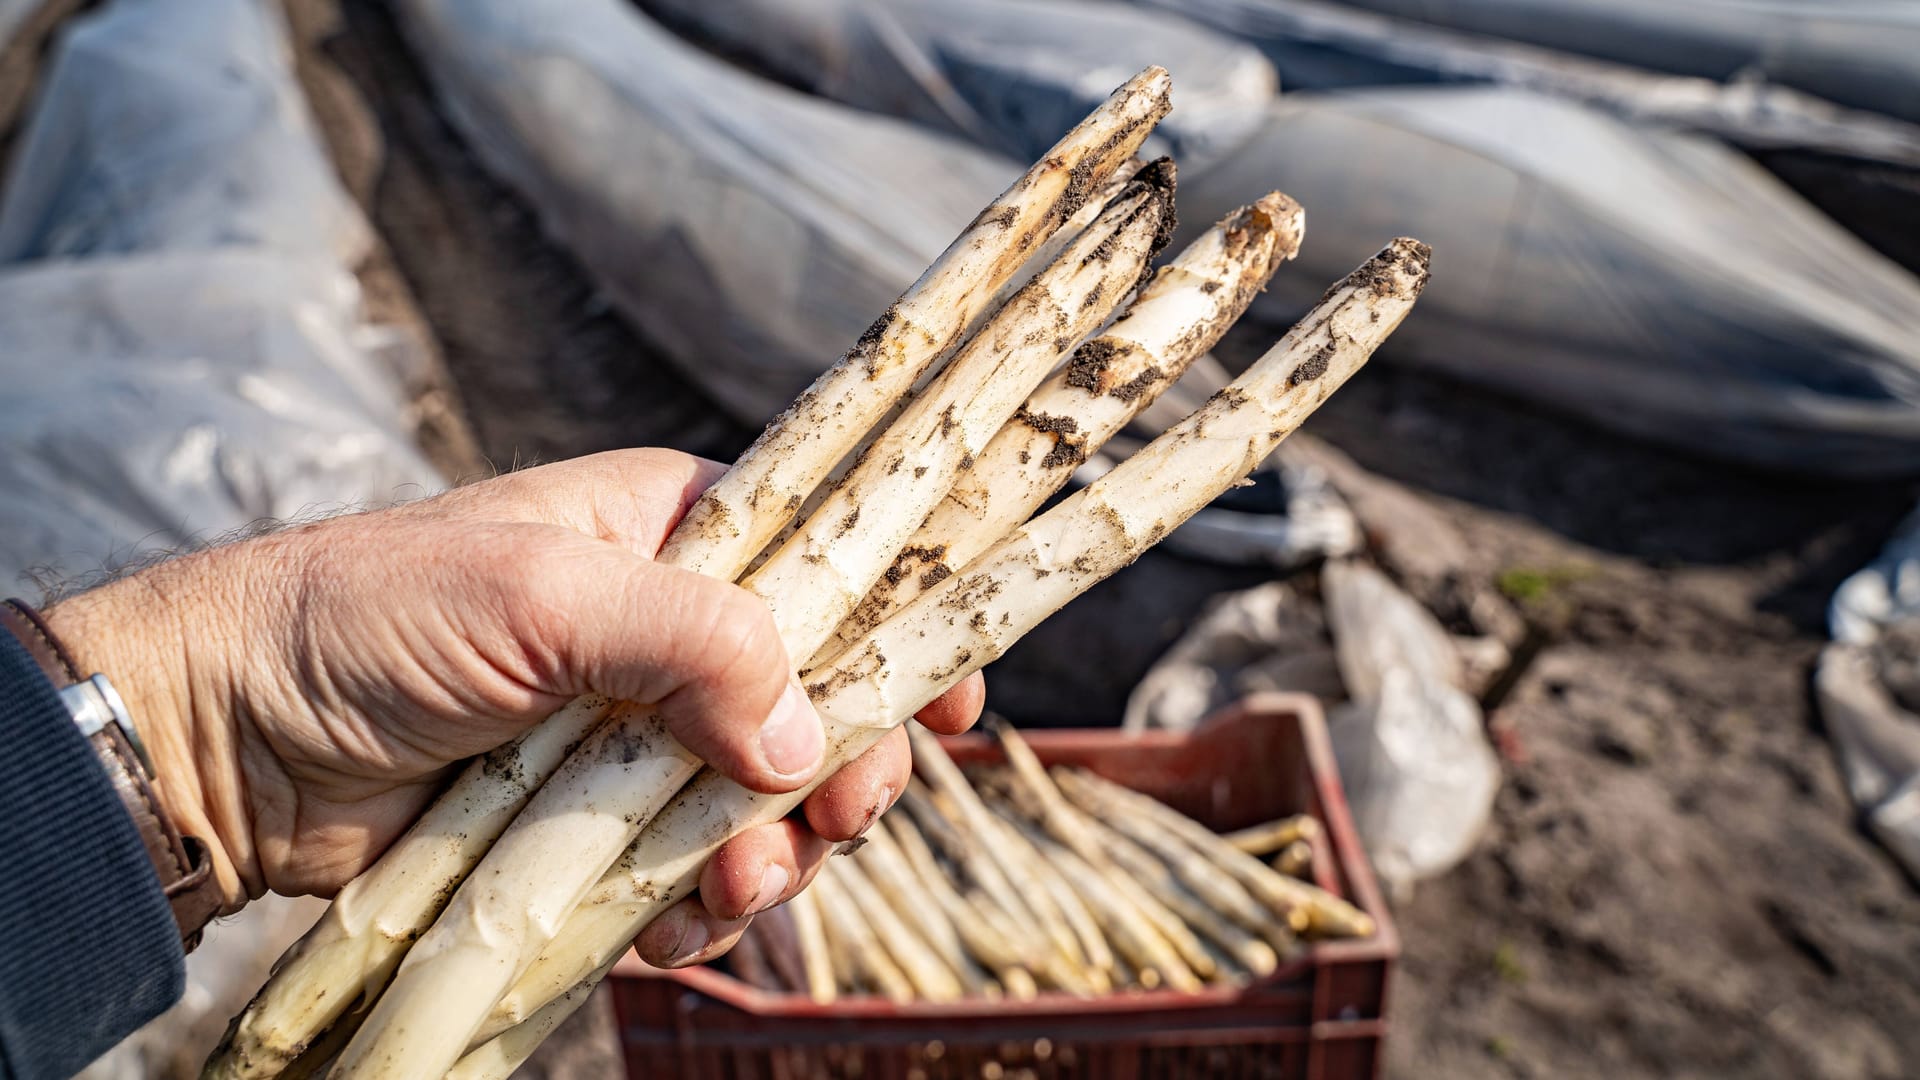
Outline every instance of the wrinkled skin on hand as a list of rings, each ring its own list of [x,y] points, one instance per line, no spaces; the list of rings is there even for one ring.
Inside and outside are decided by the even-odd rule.
[[[231,909],[265,892],[330,895],[373,861],[421,812],[459,762],[510,740],[583,692],[653,703],[683,744],[745,786],[768,793],[798,789],[817,773],[823,741],[817,715],[792,693],[794,660],[786,655],[764,602],[738,587],[655,562],[654,552],[721,467],[671,450],[618,451],[518,472],[392,509],[342,516],[179,557],[65,600],[45,613],[84,671],[106,673],[120,690],[157,765],[157,794],[183,832],[207,842]],[[836,845],[862,833],[904,787],[910,764],[904,730],[816,789],[797,818],[749,831],[728,844],[708,865],[698,893],[656,921],[638,943],[655,964],[699,963],[729,948],[752,914],[791,897]],[[926,708],[920,718],[936,730],[956,733],[977,719],[985,693],[977,675]]]

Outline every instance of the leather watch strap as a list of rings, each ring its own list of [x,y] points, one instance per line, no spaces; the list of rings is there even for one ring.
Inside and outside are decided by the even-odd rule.
[[[196,947],[206,924],[219,913],[225,899],[214,877],[210,855],[202,842],[181,835],[155,797],[145,762],[118,723],[107,723],[87,736],[137,829],[168,900],[187,952]],[[21,641],[55,687],[63,691],[83,682],[78,667],[35,609],[17,599],[0,602],[0,624]]]
[[[70,657],[52,634],[37,611],[19,600],[10,599],[0,603],[0,622],[18,638],[57,689],[78,683],[81,678]]]

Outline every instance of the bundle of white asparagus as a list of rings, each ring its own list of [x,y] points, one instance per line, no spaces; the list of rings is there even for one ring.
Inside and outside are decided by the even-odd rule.
[[[1009,764],[961,771],[923,729],[913,729],[917,777],[894,811],[883,816],[850,858],[829,860],[812,889],[752,926],[728,960],[738,978],[765,989],[806,994],[824,1004],[844,993],[873,994],[897,1001],[949,1002],[965,996],[1026,999],[1045,989],[1082,994],[1121,990],[1236,985],[1272,973],[1306,941],[1369,936],[1375,929],[1370,916],[1309,882],[1318,821],[1300,814],[1222,836],[1159,802],[1078,770],[1044,768],[1011,726],[997,728]]]
[[[1167,73],[1152,68],[1129,81],[972,222],[926,273],[705,493],[668,540],[660,559],[740,584],[767,602],[827,727],[826,778],[1088,587],[1123,567],[1258,464],[1357,368],[1408,312],[1428,275],[1425,245],[1398,239],[1348,278],[1236,382],[1097,483],[1031,517],[1090,453],[1217,341],[1301,240],[1301,209],[1282,194],[1268,194],[1219,223],[1155,273],[1150,261],[1172,229],[1173,168],[1166,161],[1133,171],[1135,151],[1170,106]],[[208,1077],[315,1075],[392,1078],[505,1076],[580,1002],[651,919],[694,890],[701,867],[729,837],[792,812],[812,788],[777,797],[752,793],[710,769],[676,742],[646,705],[586,697],[467,768],[409,832],[341,893],[319,925],[287,954],[206,1067]]]

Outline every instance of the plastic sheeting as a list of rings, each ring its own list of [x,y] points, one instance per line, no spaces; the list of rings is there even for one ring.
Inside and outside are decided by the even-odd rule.
[[[1376,570],[1363,564],[1335,561],[1324,568],[1322,586],[1342,679],[1352,701],[1333,715],[1329,727],[1346,794],[1370,856],[1383,880],[1404,890],[1412,881],[1441,873],[1466,857],[1484,829],[1500,784],[1500,766],[1486,738],[1480,708],[1462,689],[1465,675],[1458,652],[1436,619]]]
[[[441,482],[411,444],[398,386],[371,362],[352,277],[325,263],[246,251],[153,254],[41,264],[0,274],[0,323],[8,346],[0,357],[0,447],[0,579],[16,590],[23,571],[61,580],[216,539],[259,520],[291,518],[432,492]]]
[[[1426,365],[1575,413],[1625,433],[1735,461],[1810,473],[1904,475],[1920,468],[1920,282],[1846,232],[1746,158],[1707,138],[1631,126],[1611,114],[1557,97],[1503,86],[1425,86],[1279,98],[1256,135],[1203,167],[1182,167],[1181,210],[1188,233],[1274,186],[1308,206],[1309,236],[1296,265],[1282,270],[1253,311],[1276,324],[1287,323],[1393,235],[1418,235],[1436,249],[1435,280],[1383,356]],[[821,45],[819,20],[791,14],[752,23],[756,54],[816,70],[816,85],[869,106],[915,116],[918,105],[825,78],[827,57],[853,44],[829,33]],[[1013,116],[1040,94],[1014,78],[976,89],[975,111]],[[961,39],[969,32],[968,5],[929,5],[935,37]],[[819,141],[822,161],[840,156]]]
[[[23,23],[37,8],[42,0],[0,0],[0,47],[4,45],[21,23]]]
[[[1184,168],[1199,167],[1251,134],[1277,87],[1273,69],[1256,49],[1182,19],[1109,3],[1075,0],[740,0],[722,5],[696,0],[642,0],[660,18],[724,50],[749,56],[760,65],[820,95],[852,105],[911,119],[998,150],[1022,162],[1035,160],[1120,84],[1148,65],[1167,67],[1174,79],[1176,108],[1160,125],[1145,154],[1171,153]]]
[[[413,446],[393,356],[405,343],[360,321],[358,283],[344,264],[364,252],[369,228],[336,181],[299,98],[277,9],[261,0],[228,0],[191,4],[122,0],[70,26],[51,65],[0,206],[0,320],[8,348],[0,356],[0,443],[0,582],[15,582],[24,570],[52,577],[83,574],[220,536],[254,522],[434,490],[442,482]]]
[[[1537,44],[1663,71],[1718,79],[1759,78],[1794,86],[1836,102],[1920,121],[1920,8],[1904,0],[1462,0],[1340,0],[1350,5],[1467,31]]]
[[[369,229],[339,186],[314,136],[293,80],[277,4],[266,0],[120,0],[69,26],[50,66],[0,208],[0,347],[0,594],[34,595],[27,575],[66,580],[200,543],[255,523],[427,493],[442,482],[415,449],[395,366],[406,357],[408,340],[363,322],[357,281],[345,265],[364,252]],[[89,1080],[191,1075],[273,960],[325,907],[319,901],[268,898],[212,928],[190,961],[184,1000],[85,1071]]]
[[[1259,46],[1273,62],[1288,91],[1432,83],[1496,83],[1583,101],[1635,123],[1701,131],[1749,149],[1790,149],[1912,168],[1920,167],[1920,126],[1874,113],[1841,107],[1791,88],[1750,78],[1729,82],[1655,72],[1502,39],[1468,34],[1320,0],[1139,0],[1199,21]]]
[[[248,246],[355,263],[368,250],[369,228],[338,183],[304,109],[285,40],[253,4],[226,2],[203,5],[150,1],[114,3],[105,17],[75,21],[62,38],[0,204],[0,263],[57,257]]]
[[[1467,855],[1485,828],[1500,781],[1500,766],[1485,736],[1480,709],[1463,688],[1467,677],[1459,650],[1434,617],[1378,571],[1364,564],[1333,559],[1321,573],[1325,618],[1300,601],[1287,583],[1274,583],[1218,598],[1143,679],[1127,703],[1126,729],[1186,728],[1227,702],[1255,692],[1288,691],[1312,693],[1330,706],[1329,729],[1349,805],[1381,879],[1403,894],[1415,881],[1442,873]]]
[[[840,355],[973,217],[1019,174],[1020,166],[965,143],[902,122],[834,106],[744,73],[676,39],[622,0],[396,0],[394,5],[448,112],[488,165],[526,196],[548,231],[585,264],[619,308],[734,417],[758,425],[779,411]]]
[[[1887,627],[1909,622],[1920,623],[1920,511],[1915,512],[1899,525],[1880,556],[1844,581],[1832,597],[1828,610],[1829,631],[1834,641],[1854,645],[1870,645],[1879,640]]]
[[[1444,87],[1282,98],[1262,133],[1210,170],[1182,174],[1183,220],[1207,221],[1258,191],[1278,186],[1308,206],[1309,241],[1253,309],[1278,323],[1306,309],[1325,287],[1397,235],[1417,235],[1435,248],[1434,281],[1382,355],[1434,367],[1575,413],[1616,430],[1719,457],[1813,473],[1882,474],[1920,471],[1920,283],[1829,221],[1745,158],[1705,138],[1634,129],[1594,109],[1520,90]]]
[[[1879,557],[1843,582],[1829,604],[1829,626],[1834,641],[1823,652],[1815,680],[1815,692],[1825,726],[1833,742],[1852,797],[1870,830],[1920,880],[1920,514],[1919,510],[1900,525]]]

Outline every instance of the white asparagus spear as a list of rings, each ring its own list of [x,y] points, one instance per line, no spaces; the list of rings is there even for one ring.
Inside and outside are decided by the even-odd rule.
[[[945,854],[960,881],[964,881],[971,901],[978,906],[984,918],[1021,952],[1021,961],[1039,972],[1050,967],[1056,954],[1056,947],[1040,925],[1036,915],[984,847],[985,839],[969,831],[952,801],[939,798],[921,775],[911,775],[907,786],[899,798],[898,807],[922,827],[931,843]]]
[[[1133,560],[1251,470],[1357,369],[1408,313],[1427,279],[1430,251],[1416,240],[1399,239],[1333,287],[1311,312],[1232,385],[1106,475],[1002,540],[967,571],[954,575],[875,628],[861,645],[817,669],[810,691],[828,729],[828,773],[851,761],[940,693],[983,666],[1060,606]],[[491,1019],[503,1028],[571,987],[618,953],[660,912],[694,890],[700,869],[723,842],[748,827],[778,820],[804,800],[805,791],[779,796],[758,795],[708,770],[680,793],[603,880]]]
[[[1193,933],[1197,931],[1222,945],[1227,955],[1256,974],[1268,974],[1278,965],[1274,949],[1244,933],[1174,882],[1156,880],[1152,871],[1166,872],[1155,863],[1117,865],[1109,846],[1096,831],[1097,823],[1087,821],[1061,794],[1037,756],[1011,724],[999,723],[993,728],[1007,757],[1014,798],[1002,800],[1002,806],[1013,812],[1007,803],[1016,803],[1031,824],[1052,836],[1113,882],[1122,899],[1138,909],[1200,977],[1212,977],[1217,965]]]
[[[1113,867],[1192,928],[1219,946],[1225,953],[1256,976],[1264,976],[1277,969],[1281,950],[1270,942],[1277,939],[1290,947],[1295,943],[1284,933],[1285,925],[1277,919],[1264,933],[1269,940],[1263,940],[1208,904],[1177,880],[1173,874],[1147,851],[1097,822],[1088,822],[1088,829],[1103,835]]]
[[[1309,883],[1283,876],[1260,860],[1230,845],[1204,826],[1156,801],[1086,772],[1056,770],[1056,778],[1066,793],[1095,815],[1106,813],[1109,819],[1147,846],[1171,839],[1214,862],[1263,903],[1280,912],[1303,914],[1311,931],[1339,937],[1365,937],[1374,933],[1373,919],[1347,901]],[[1151,828],[1129,829],[1127,819],[1115,816],[1115,811],[1144,818]]]
[[[900,558],[841,626],[826,651],[837,652],[953,570],[963,567],[1024,521],[1068,480],[1076,465],[1118,431],[1212,347],[1246,309],[1280,264],[1299,252],[1305,218],[1297,202],[1276,191],[1224,218],[1161,268],[1116,322],[1077,350],[1071,363],[1039,388],[956,483],[903,548]]]
[[[1005,931],[995,926],[961,895],[950,878],[940,868],[927,842],[909,818],[896,813],[883,818],[883,826],[924,888],[945,914],[967,953],[991,969],[1008,996],[1018,1000],[1030,999],[1038,990],[1026,966],[1027,961]]]
[[[796,535],[743,585],[766,600],[789,654],[804,657],[814,651],[890,563],[901,542],[1029,392],[1142,274],[1171,211],[1163,177],[1156,173],[1121,195],[971,339]],[[407,1077],[439,1073],[456,1061],[494,1006],[647,821],[701,766],[698,758],[672,738],[662,719],[641,712],[603,725],[582,743],[499,838],[429,931],[414,945],[335,1069],[340,1078]]]
[[[864,897],[854,891],[848,879],[842,876],[846,864],[830,860],[817,875],[811,887],[817,890],[819,905],[830,934],[845,944],[857,974],[882,996],[900,1004],[914,999],[914,986],[882,943],[865,914]]]
[[[1170,80],[1164,68],[1149,67],[1123,85],[971,223],[920,279],[862,335],[846,359],[825,373],[761,436],[738,466],[701,496],[662,553],[675,556],[680,545],[698,542],[716,565],[738,572],[767,544],[839,461],[941,355],[951,349],[1001,289],[1122,165],[1127,164],[1170,106]],[[840,447],[808,476],[774,467],[791,456],[819,458],[810,444],[824,438]],[[696,559],[683,565],[699,570],[706,564]]]
[[[525,737],[471,761],[452,785],[459,797],[441,797],[375,864],[345,886],[315,925],[281,957],[267,983],[232,1024],[204,1071],[207,1079],[279,1076],[319,1035],[332,1028],[352,1005],[383,987],[411,943],[429,925],[454,890],[531,797],[538,785],[614,706],[607,697],[579,697]]]
[[[1186,922],[1109,861],[1094,863],[1047,833],[1036,821],[1010,807],[1001,798],[998,809],[1031,837],[1034,846],[1051,853],[1057,846],[1080,856],[1079,863],[1093,872],[1085,879],[1076,876],[1083,894],[1104,893],[1093,909],[1102,913],[1101,924],[1116,916],[1125,922],[1125,928],[1108,927],[1112,933],[1129,932],[1135,942],[1143,942],[1179,964],[1175,969],[1157,961],[1148,965],[1162,972],[1170,985],[1182,985],[1189,974],[1210,981],[1222,975],[1216,956],[1199,938]],[[1129,958],[1139,967],[1145,958],[1136,951]]]
[[[1108,827],[1125,835],[1147,850],[1172,873],[1178,881],[1222,915],[1276,943],[1283,943],[1291,939],[1292,930],[1228,872],[1159,827],[1157,823],[1129,815],[1116,820],[1109,812],[1103,821],[1093,822],[1101,832]],[[1078,787],[1069,787],[1077,799],[1080,794]],[[1082,802],[1082,809],[1089,809],[1088,804]]]
[[[834,863],[836,873],[848,896],[855,901],[880,946],[905,976],[920,999],[937,1002],[956,1001],[964,992],[958,976],[916,930],[905,922],[875,886],[856,858],[841,858]]]
[[[748,935],[757,937],[763,946],[768,963],[780,989],[787,992],[806,993],[808,989],[804,958],[792,909],[789,905],[781,905],[756,916]]]
[[[1304,839],[1290,841],[1275,857],[1270,865],[1279,873],[1285,876],[1308,880],[1312,877],[1313,848],[1310,842]]]
[[[1070,929],[1062,924],[1049,933],[1028,890],[1017,889],[991,853],[993,839],[971,827],[954,800],[930,788],[920,775],[914,775],[900,797],[900,807],[920,823],[952,862],[957,873],[969,884],[966,896],[988,926],[995,928],[1005,941],[1015,943],[1032,975],[1054,988],[1085,996],[1097,993],[1097,982],[1086,975],[1084,962],[1066,951],[1074,946]]]
[[[1106,882],[1120,903],[1137,912],[1192,973],[1203,979],[1216,980],[1227,974],[1220,962],[1223,956],[1210,950],[1191,926],[1161,900],[1114,865],[1092,868],[1097,879]],[[1167,981],[1173,985],[1177,980],[1170,976]]]
[[[804,618],[794,618],[787,634],[806,645],[793,649],[797,660],[811,656],[881,577],[913,532],[1027,397],[1083,338],[1098,329],[1140,278],[1172,223],[1171,171],[1149,165],[1055,261],[1018,292],[956,354],[946,369],[865,452],[863,457],[794,536],[740,583],[763,597],[805,597]],[[868,553],[884,550],[877,562]]]
[[[851,943],[827,921],[825,910],[816,893],[815,902],[822,915],[823,937],[826,944],[829,967],[837,993],[844,991],[857,992],[861,985],[860,975],[853,958]]]
[[[839,363],[822,375],[693,506],[658,555],[663,562],[731,581],[789,519],[805,497],[936,360],[946,354],[1004,288],[1136,151],[1169,106],[1169,76],[1156,66],[1130,79],[977,217]],[[378,992],[410,943],[421,934],[532,792],[600,719],[605,703],[592,700],[572,704],[521,739],[470,768],[409,832],[342,894],[329,914],[280,961],[275,976],[237,1020],[206,1068],[208,1078],[272,1077],[355,1002]]]
[[[880,896],[900,919],[918,933],[939,956],[943,964],[956,975],[967,995],[986,994],[989,978],[970,956],[959,933],[938,901],[922,883],[894,841],[891,829],[877,823],[864,834],[867,841],[852,859],[875,885]]]
[[[805,971],[807,993],[811,1000],[820,1004],[829,1003],[836,999],[837,987],[828,953],[824,927],[816,899],[810,891],[803,890],[785,904],[791,911]]]
[[[1089,819],[1069,804],[1061,813],[1076,820],[1075,828],[1092,841],[1116,876],[1148,899],[1148,918],[1155,914],[1151,907],[1160,907],[1210,940],[1251,974],[1269,974],[1279,967],[1279,951],[1192,894],[1155,856],[1103,823]],[[1281,922],[1276,919],[1267,936],[1291,942],[1281,934]]]
[[[1306,913],[1289,906],[1273,908],[1259,900],[1229,872],[1184,841],[1158,819],[1141,813],[1138,806],[1117,802],[1119,787],[1102,781],[1099,791],[1089,788],[1093,774],[1056,769],[1056,779],[1076,805],[1086,813],[1091,829],[1102,837],[1112,855],[1123,854],[1121,840],[1144,849],[1182,885],[1196,894],[1217,912],[1265,938],[1277,948],[1287,947],[1308,925]]]
[[[1006,756],[1013,790],[1025,796],[1017,802],[1031,810],[1031,816],[1038,820],[1046,832],[1097,867],[1106,867],[1111,861],[1103,845],[1089,833],[1087,827],[1061,794],[1038,757],[1011,724],[998,720],[991,727]]]
[[[1320,834],[1321,829],[1317,820],[1306,814],[1298,814],[1223,834],[1221,838],[1229,844],[1251,855],[1264,856],[1277,852],[1296,842],[1310,841]]]
[[[1185,992],[1201,990],[1201,977],[1170,944],[1158,929],[1147,920],[1140,908],[1120,895],[1113,879],[1081,859],[1069,849],[1042,835],[1036,835],[1035,843],[1041,847],[1046,857],[1082,883],[1084,896],[1120,953],[1138,970],[1155,970],[1170,988]]]
[[[1013,914],[1037,926],[1076,970],[1083,970],[1088,960],[1080,951],[1080,940],[1046,889],[1020,889],[1012,883],[1027,881],[1031,873],[1015,847],[1000,834],[993,817],[934,735],[918,723],[907,723],[916,772],[951,806],[957,827],[972,841],[983,862],[1000,885],[994,896]]]
[[[962,332],[949,354],[974,335],[987,316],[997,311],[1041,270],[1055,261],[1062,249],[1080,235],[1128,186],[1136,173],[1149,164],[1136,158],[1122,167],[1032,255],[1023,270],[1009,279],[979,317]],[[753,561],[747,572],[755,571],[812,517],[826,498],[841,482],[873,440],[893,426],[915,394],[909,393],[896,402],[852,452],[847,454],[807,497],[794,517]],[[945,363],[937,359],[921,381],[928,381]]]
[[[777,992],[786,989],[774,972],[760,932],[757,927],[751,927],[739,937],[727,954],[731,972],[736,979],[759,990]]]
[[[1013,824],[990,812],[989,821],[997,843],[1013,852],[1022,870],[1022,880],[1029,889],[1046,895],[1072,934],[1082,961],[1080,970],[1092,993],[1097,995],[1111,991],[1115,957],[1094,915],[1084,900]]]
[[[539,1010],[523,1023],[486,1042],[461,1058],[446,1074],[446,1080],[509,1080],[549,1035],[589,1000],[593,991],[614,965],[610,962]]]

